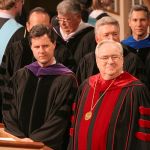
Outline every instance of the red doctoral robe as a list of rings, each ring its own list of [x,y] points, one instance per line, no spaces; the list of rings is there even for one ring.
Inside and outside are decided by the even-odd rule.
[[[72,119],[73,124],[70,130],[70,136],[71,134],[68,150],[146,150],[150,149],[150,95],[148,89],[137,79],[131,75],[125,72],[118,76],[115,80],[111,86],[104,95],[101,97],[103,93],[112,82],[112,80],[105,81],[101,78],[99,74],[92,76],[85,81],[80,87],[76,99],[77,101],[74,115],[76,119]],[[85,114],[90,111],[95,85],[96,81],[97,83],[93,101],[93,105],[100,99],[93,110],[91,119],[85,121]]]

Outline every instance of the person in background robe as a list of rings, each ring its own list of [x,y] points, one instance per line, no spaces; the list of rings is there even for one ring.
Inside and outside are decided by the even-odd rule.
[[[90,77],[83,82],[79,88],[76,98],[76,105],[74,115],[74,121],[70,130],[70,142],[67,150],[124,150],[122,149],[131,150],[149,150],[150,146],[149,122],[150,118],[150,95],[147,87],[136,78],[123,70],[123,49],[121,44],[115,41],[109,40],[100,42],[97,46],[95,51],[96,57],[96,62],[99,69],[100,73]]]
[[[35,25],[30,31],[29,36],[29,40],[32,51],[34,56],[37,61],[30,64],[17,71],[11,79],[7,86],[5,90],[5,95],[3,105],[3,121],[6,131],[20,138],[24,141],[37,141],[42,142],[52,149],[57,150],[62,150],[66,149],[69,134],[68,134],[70,123],[70,116],[72,112],[72,104],[76,93],[77,87],[77,82],[75,76],[72,71],[63,65],[56,62],[54,55],[55,43],[55,39],[54,35],[53,30],[46,26],[42,25]]]
[[[6,47],[7,47],[12,43],[19,40],[24,37],[24,27],[15,20],[16,17],[21,15],[22,9],[24,2],[24,0],[1,0],[0,3],[0,36],[0,50],[1,48],[0,55],[0,63],[1,65],[3,55],[5,51]]]
[[[129,47],[129,50],[139,56],[140,58],[143,62],[145,66],[146,70],[146,75],[148,79],[148,86],[150,90],[150,35],[148,31],[148,28],[150,24],[150,13],[147,7],[143,5],[134,5],[131,9],[129,13],[129,18],[128,20],[129,26],[131,29],[132,33],[129,37],[122,41],[121,42],[125,45]]]
[[[5,58],[3,58],[3,56],[7,47],[16,41],[20,40],[20,39],[24,38],[24,36],[25,28],[15,20],[16,17],[21,15],[22,9],[24,2],[23,0],[0,0],[0,65],[3,59],[5,62]],[[0,122],[2,122],[2,118],[1,111],[2,103],[3,91],[2,93],[3,88],[0,87]],[[4,72],[6,71],[0,68],[0,73],[2,74],[6,73]],[[0,82],[0,86],[2,86],[4,85],[4,81],[2,79]]]
[[[82,21],[82,12],[80,4],[75,0],[62,0],[57,6],[57,13],[58,13],[57,17],[56,17],[59,24],[57,25],[53,25],[53,28],[55,32],[57,39],[56,37],[56,41],[55,56],[57,61],[60,62],[69,68],[75,73],[76,71],[76,67],[77,67],[80,60],[83,56],[92,51],[87,51],[87,49],[85,49],[83,44],[81,42],[84,36],[85,35],[90,32],[91,34],[91,36],[94,32],[94,28],[89,24]],[[89,38],[87,39],[85,39],[85,41],[89,42]],[[90,40],[94,42],[94,39]]]
[[[113,40],[119,42],[120,42],[120,28],[119,24],[117,20],[110,16],[106,16],[108,17],[104,17],[97,21],[95,28],[95,37],[94,37],[97,43],[101,42],[103,40]],[[137,55],[131,52],[130,51],[127,46],[123,45],[123,49],[124,63],[123,68],[124,66],[124,70],[130,73],[140,79],[142,82],[147,83],[147,79],[145,75],[145,67],[143,63]],[[81,83],[87,78],[92,75],[97,74],[99,71],[98,66],[97,68],[95,54],[96,53],[92,52],[83,57],[80,62],[77,69],[76,75],[79,83]]]

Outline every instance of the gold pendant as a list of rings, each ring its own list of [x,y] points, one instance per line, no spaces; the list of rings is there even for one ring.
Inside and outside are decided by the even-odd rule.
[[[85,116],[85,120],[87,120],[91,119],[92,115],[92,111],[90,111],[86,113]]]

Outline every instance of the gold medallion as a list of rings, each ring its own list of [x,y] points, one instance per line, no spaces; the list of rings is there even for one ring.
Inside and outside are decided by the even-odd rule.
[[[85,116],[85,120],[87,120],[91,119],[92,115],[92,111],[90,111],[86,113]]]

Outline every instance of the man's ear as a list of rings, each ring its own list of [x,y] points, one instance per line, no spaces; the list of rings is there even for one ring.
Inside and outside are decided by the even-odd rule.
[[[129,28],[131,26],[131,22],[129,17],[128,22]]]
[[[26,22],[26,28],[28,32],[30,31],[30,27],[29,22]]]
[[[99,37],[95,35],[95,40],[98,45],[99,42]]]
[[[56,42],[54,42],[53,44],[54,46],[54,50],[56,46]]]

